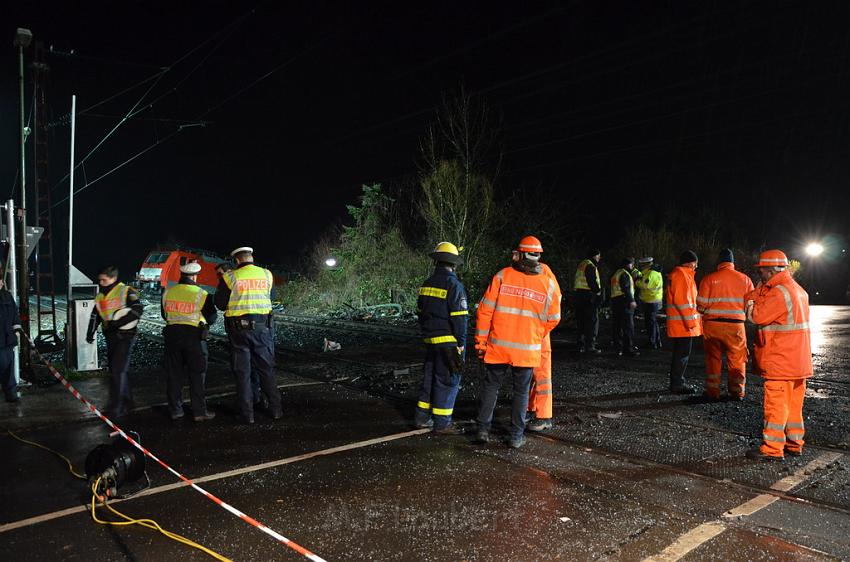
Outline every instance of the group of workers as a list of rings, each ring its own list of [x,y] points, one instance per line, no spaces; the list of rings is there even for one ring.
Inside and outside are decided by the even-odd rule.
[[[267,269],[254,265],[252,247],[241,247],[230,252],[236,267],[221,263],[216,269],[220,281],[213,297],[196,283],[202,266],[194,261],[180,266],[181,276],[178,283],[166,289],[162,295],[161,314],[166,323],[163,331],[169,413],[173,421],[184,418],[182,391],[184,380],[188,379],[194,421],[201,422],[213,419],[216,415],[206,407],[205,382],[208,357],[207,340],[210,326],[216,321],[217,309],[224,312],[224,325],[230,343],[231,363],[236,382],[236,392],[239,415],[242,423],[253,424],[255,405],[265,408],[272,419],[280,419],[282,415],[281,398],[275,376],[274,333],[271,296],[273,274]],[[134,406],[128,376],[129,358],[137,333],[137,325],[143,313],[143,305],[136,289],[118,281],[118,270],[112,265],[101,270],[98,276],[99,289],[87,331],[87,341],[93,343],[98,326],[102,326],[106,341],[108,367],[111,379],[109,398],[105,411],[109,417],[118,418],[128,413]]]
[[[726,355],[728,396],[733,400],[744,399],[748,353],[745,321],[756,325],[753,371],[764,378],[764,426],[761,446],[746,453],[749,458],[769,461],[802,454],[804,431],[802,410],[806,379],[812,375],[808,296],[788,271],[788,259],[780,249],[762,252],[756,265],[761,281],[755,287],[748,276],[735,270],[733,251],[721,250],[716,270],[702,278],[698,288],[694,276],[700,260],[692,250],[683,252],[666,285],[666,332],[672,350],[669,374],[669,391],[674,394],[692,394],[696,390],[684,378],[695,337],[703,336],[705,356],[705,399],[720,400],[722,358]],[[510,265],[495,274],[477,307],[474,345],[477,356],[487,367],[481,386],[477,419],[477,442],[489,442],[493,413],[500,388],[509,371],[513,394],[508,446],[518,448],[524,444],[524,431],[543,431],[552,428],[552,385],[550,333],[561,319],[561,291],[554,273],[540,260],[543,249],[537,237],[525,236],[512,253]],[[419,320],[426,346],[423,381],[415,410],[414,425],[446,436],[464,432],[451,421],[466,353],[469,308],[466,293],[454,270],[463,262],[458,248],[450,242],[440,242],[431,254],[436,269],[419,290],[418,304]],[[661,271],[650,256],[637,260],[625,258],[610,279],[614,342],[620,356],[638,355],[634,342],[634,313],[640,300],[651,350],[662,348],[658,319],[665,284]],[[574,277],[574,300],[579,353],[598,353],[598,313],[603,296],[598,267],[602,252],[593,248],[579,264]]]
[[[812,375],[808,295],[792,277],[786,255],[778,249],[762,252],[756,265],[761,280],[755,288],[748,276],[735,270],[733,251],[724,249],[718,257],[717,270],[705,276],[697,287],[695,277],[699,257],[690,250],[683,252],[666,285],[666,333],[672,350],[668,389],[675,394],[693,394],[694,388],[686,383],[685,374],[694,339],[703,336],[705,356],[705,398],[720,400],[722,357],[726,355],[728,396],[735,401],[744,399],[748,356],[746,320],[756,325],[754,372],[764,377],[764,425],[761,446],[746,455],[757,460],[781,460],[786,455],[802,455],[804,428],[802,409],[807,378]],[[172,420],[183,419],[182,385],[188,377],[193,418],[200,423],[216,416],[206,406],[207,336],[219,310],[224,311],[224,326],[229,339],[239,415],[242,423],[253,424],[255,407],[264,408],[272,419],[282,418],[281,395],[276,383],[270,271],[254,264],[252,247],[240,247],[230,253],[236,266],[218,265],[219,284],[213,297],[196,283],[202,266],[192,261],[181,266],[181,279],[162,294],[168,406]],[[550,333],[561,320],[561,289],[551,269],[540,260],[544,248],[535,236],[525,236],[512,252],[510,264],[495,274],[477,306],[474,341],[475,354],[486,366],[477,415],[477,442],[488,443],[494,410],[501,385],[509,377],[513,391],[508,446],[522,447],[525,431],[545,431],[553,427],[551,350]],[[422,383],[413,424],[445,436],[464,432],[451,421],[467,350],[468,296],[455,271],[463,261],[457,246],[441,241],[430,255],[436,268],[418,292],[418,315],[426,350]],[[104,329],[111,382],[105,414],[117,419],[134,408],[127,367],[144,306],[136,289],[118,281],[118,269],[110,265],[99,272],[97,294],[86,337],[92,343],[99,325]],[[662,348],[658,319],[665,284],[660,270],[649,256],[638,260],[624,258],[610,280],[614,341],[620,355],[634,355],[634,313],[640,299],[651,349]],[[603,298],[598,265],[602,253],[595,248],[578,264],[573,283],[579,353],[598,353],[598,311]],[[7,402],[19,400],[11,360],[20,325],[14,301],[0,283],[0,380]]]

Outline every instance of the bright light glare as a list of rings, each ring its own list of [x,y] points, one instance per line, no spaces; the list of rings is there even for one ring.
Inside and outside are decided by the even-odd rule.
[[[806,253],[810,256],[815,257],[820,255],[824,250],[823,246],[818,243],[810,243],[806,248]]]
[[[333,267],[337,265],[337,261],[334,257],[330,257],[325,260],[324,264],[328,267]]]

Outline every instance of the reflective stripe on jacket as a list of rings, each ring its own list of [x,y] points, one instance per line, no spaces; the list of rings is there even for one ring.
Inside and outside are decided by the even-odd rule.
[[[809,321],[809,308],[808,293],[794,281],[788,270],[776,274],[771,279],[748,296],[755,301],[749,319],[756,324],[757,332],[754,350],[758,373],[766,379],[785,380],[807,378],[813,374]]]
[[[592,290],[587,281],[585,272],[588,266],[593,266],[595,270],[596,286],[601,288],[599,273],[595,263],[590,259],[585,259],[579,263],[575,274],[574,285],[574,290]]]
[[[677,265],[670,274],[670,282],[667,290],[666,317],[666,329],[668,337],[690,337],[702,335],[701,319],[696,306],[697,289],[695,281],[695,269]]]
[[[443,267],[437,267],[431,277],[428,278],[420,289],[417,304],[419,322],[424,342],[433,345],[465,347],[468,316],[468,308],[466,291],[455,273]]]
[[[123,283],[118,282],[106,295],[99,292],[95,298],[95,305],[101,318],[105,323],[111,320],[115,312],[126,307],[127,298],[130,287]]]
[[[645,303],[661,303],[663,296],[663,277],[661,273],[650,268],[643,271],[640,279],[635,281],[641,301]]]
[[[224,316],[231,317],[252,314],[264,315],[271,313],[271,303],[272,275],[270,271],[252,264],[240,267],[226,273],[221,277],[231,292],[226,311]]]
[[[205,290],[195,285],[181,283],[168,288],[162,296],[162,306],[165,313],[167,324],[172,325],[176,324],[194,326],[196,327],[207,322],[202,315],[202,308],[204,301],[208,294]]]
[[[705,276],[700,283],[697,299],[698,309],[706,320],[716,318],[739,320],[745,320],[745,296],[753,290],[753,283],[748,276],[735,270],[733,262],[723,262],[718,265],[717,270]]]
[[[490,364],[508,364],[521,367],[536,367],[540,365],[543,338],[560,322],[560,311],[561,291],[555,278],[547,266],[543,265],[543,272],[539,274],[527,274],[510,267],[503,269],[493,277],[478,307],[476,321],[476,349],[485,351],[484,362]]]
[[[633,279],[631,273],[620,267],[613,275],[610,280],[610,290],[611,288],[610,297],[613,298],[619,297],[626,295],[629,301],[634,300]],[[628,294],[624,292],[621,282],[621,278],[624,274],[627,280],[626,282]]]

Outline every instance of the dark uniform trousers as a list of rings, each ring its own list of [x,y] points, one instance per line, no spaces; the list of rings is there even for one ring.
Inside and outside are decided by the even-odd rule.
[[[575,301],[577,328],[578,346],[586,346],[590,347],[595,345],[598,333],[598,312],[597,297],[590,290],[577,290],[575,293]]]
[[[0,350],[0,382],[5,395],[5,399],[9,401],[13,400],[17,398],[17,384],[13,367],[14,351],[14,347],[2,347]]]
[[[271,411],[275,414],[282,412],[281,397],[274,373],[275,364],[273,331],[266,323],[265,317],[258,315],[251,315],[257,318],[253,328],[239,329],[229,328],[228,333],[231,346],[231,354],[232,368],[236,378],[237,401],[240,413],[244,419],[253,419],[253,409],[254,397],[251,381],[251,373],[253,368],[257,371],[261,388],[268,399]]]
[[[135,330],[107,330],[105,336],[107,347],[107,361],[111,379],[109,402],[106,409],[107,413],[113,417],[120,417],[126,414],[133,406],[133,400],[130,387],[128,372],[131,352],[137,336]]]
[[[418,425],[424,425],[433,416],[435,429],[441,429],[449,425],[452,420],[452,414],[459,387],[461,377],[460,373],[452,373],[446,358],[446,353],[456,353],[456,346],[446,347],[429,344],[426,349],[426,354],[423,371],[423,380],[413,421]]]
[[[168,325],[164,331],[166,367],[167,371],[167,395],[170,414],[175,417],[183,415],[182,404],[182,388],[184,379],[188,377],[193,416],[203,416],[207,414],[205,398],[205,379],[208,361],[208,353],[207,342],[202,339],[202,329],[186,325]]]
[[[619,348],[623,352],[631,352],[633,347],[634,335],[634,311],[629,306],[624,296],[611,298],[611,307],[613,318],[612,328],[613,332],[612,338],[615,348]]]
[[[510,434],[512,438],[518,438],[523,435],[526,423],[525,419],[528,406],[529,393],[533,371],[532,367],[515,367],[505,364],[486,364],[487,372],[482,384],[479,413],[477,419],[479,431],[489,431],[500,389],[507,372],[510,368],[512,380],[512,410]]]
[[[686,385],[685,372],[687,368],[692,348],[694,337],[672,337],[668,338],[672,345],[672,352],[670,372],[670,388],[674,389],[681,388]]]
[[[641,305],[643,310],[644,316],[645,327],[649,340],[650,346],[654,348],[661,348],[661,334],[657,316],[662,304],[658,302],[650,303],[643,302]]]

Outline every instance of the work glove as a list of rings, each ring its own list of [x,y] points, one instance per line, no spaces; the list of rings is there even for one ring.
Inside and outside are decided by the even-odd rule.
[[[631,301],[629,304],[629,308],[633,310],[637,308],[637,304],[635,301]]]
[[[86,338],[86,342],[90,344],[92,344],[94,343],[94,339],[93,337],[87,336]]]
[[[486,348],[476,348],[476,352],[478,359],[483,360],[485,356],[486,352]]]

